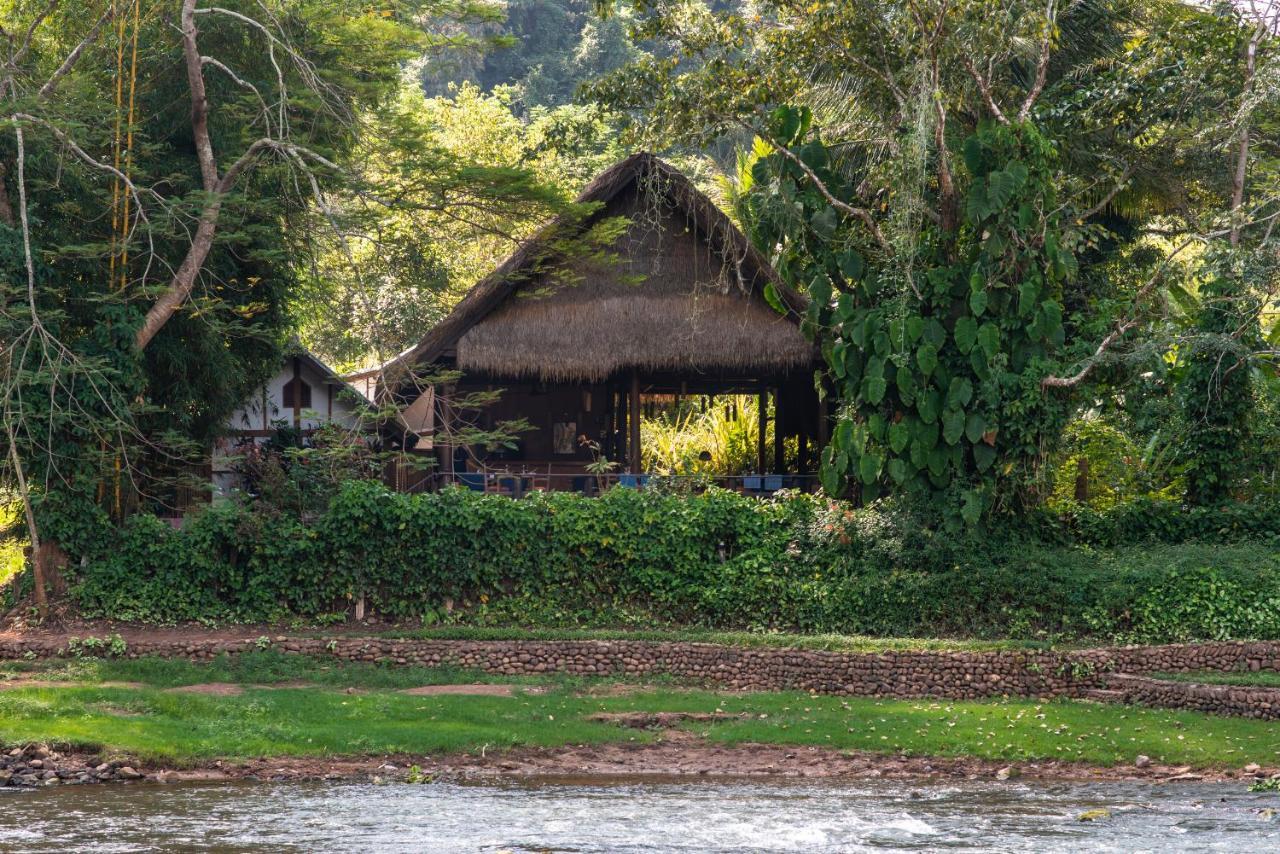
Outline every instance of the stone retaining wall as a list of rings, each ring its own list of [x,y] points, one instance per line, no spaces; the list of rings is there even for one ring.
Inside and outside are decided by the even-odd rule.
[[[329,656],[345,660],[428,666],[450,665],[506,675],[568,674],[586,676],[670,676],[736,690],[803,690],[827,694],[909,698],[926,697],[961,699],[997,695],[1024,696],[1076,696],[1103,687],[1105,675],[1198,670],[1280,670],[1280,642],[1227,642],[1139,647],[1115,647],[1073,651],[1023,651],[957,652],[937,651],[833,652],[770,648],[743,648],[709,644],[638,641],[524,641],[400,640],[342,637],[299,638],[279,636],[273,639],[213,640],[139,640],[129,643],[127,658],[148,655],[206,660],[221,654],[268,648],[287,653]],[[5,639],[0,640],[0,659],[66,656],[65,641]]]
[[[1130,674],[1114,674],[1106,678],[1108,688],[1121,691],[1124,703],[1270,720],[1280,719],[1280,689],[1259,687],[1207,684],[1165,680]]]

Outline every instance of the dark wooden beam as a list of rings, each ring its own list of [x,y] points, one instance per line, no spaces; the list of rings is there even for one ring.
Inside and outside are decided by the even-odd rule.
[[[773,442],[774,460],[774,473],[780,474],[785,472],[785,453],[784,444],[781,388],[775,388],[773,393],[774,407],[774,438]]]
[[[640,382],[638,372],[633,372],[631,378],[629,409],[629,435],[630,433],[628,460],[629,471],[634,474],[642,473],[642,459],[640,429]]]
[[[768,420],[767,410],[768,398],[768,390],[762,387],[757,394],[758,406],[757,466],[757,473],[762,474],[766,472],[766,436]]]
[[[301,387],[302,387],[300,358],[295,356],[293,359],[293,419],[294,427],[300,429],[301,425]]]

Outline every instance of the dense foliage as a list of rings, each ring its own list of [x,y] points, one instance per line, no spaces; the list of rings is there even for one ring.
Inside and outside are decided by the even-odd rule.
[[[798,164],[776,153],[755,162],[755,186],[772,185],[772,191],[793,201],[787,206],[748,197],[757,242],[777,248],[779,274],[810,297],[806,326],[821,340],[834,395],[841,405],[839,424],[823,457],[824,486],[832,494],[841,494],[846,477],[858,484],[866,501],[892,489],[927,495],[953,493],[965,521],[974,522],[1001,496],[1011,500],[1016,492],[1001,483],[1023,484],[1034,476],[1046,438],[1059,432],[1068,410],[1061,398],[1041,392],[1040,381],[1053,370],[1064,341],[1062,288],[1076,266],[1050,180],[1056,160],[1052,145],[1030,126],[987,125],[964,143],[964,162],[971,179],[959,239],[925,235],[935,254],[917,272],[894,265],[867,265],[851,232],[862,228],[853,216],[841,219],[807,176],[816,172],[839,194],[846,188],[821,141],[804,142],[808,116],[783,107],[775,114],[773,137],[797,148]],[[800,230],[795,223],[797,208],[808,226]]]
[[[1131,434],[1164,487],[1181,482],[1191,502],[1214,503],[1246,495],[1259,480],[1237,464],[1254,428],[1257,386],[1275,383],[1274,349],[1256,331],[1273,329],[1277,271],[1274,234],[1277,25],[1274,10],[1174,2],[986,3],[882,0],[767,0],[746,10],[650,0],[633,3],[636,34],[662,43],[665,54],[638,58],[591,88],[598,99],[625,111],[637,140],[704,146],[753,134],[756,143],[733,200],[741,221],[789,284],[811,298],[806,327],[827,357],[817,383],[832,398],[839,423],[823,459],[824,484],[831,493],[925,495],[951,519],[969,522],[1036,505],[1055,488],[1050,476],[1064,425],[1081,416],[1122,422],[1130,412],[1163,410]]]
[[[374,483],[350,483],[315,519],[226,503],[194,517],[181,532],[152,517],[137,516],[115,537],[105,536],[108,520],[68,514],[60,533],[78,566],[72,590],[86,616],[165,622],[188,620],[239,621],[349,613],[358,597],[384,617],[493,624],[602,625],[671,623],[714,627],[927,636],[1091,637],[1142,641],[1237,637],[1280,638],[1279,506],[1186,511],[1166,502],[1132,505],[1107,513],[1083,511],[1066,522],[1041,516],[1022,531],[980,541],[931,531],[905,511],[854,510],[829,500],[797,495],[762,502],[715,489],[694,497],[616,489],[595,500],[568,494],[540,494],[522,501],[458,490],[411,496],[389,492]]]

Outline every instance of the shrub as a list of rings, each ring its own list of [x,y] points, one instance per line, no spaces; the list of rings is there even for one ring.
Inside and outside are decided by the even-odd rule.
[[[396,619],[555,626],[677,624],[711,627],[877,635],[1098,638],[1149,641],[1228,637],[1280,637],[1280,542],[1280,511],[1268,505],[1185,510],[1165,502],[1145,502],[991,528],[981,535],[951,533],[924,524],[911,508],[886,502],[864,510],[813,496],[785,494],[764,502],[714,488],[696,496],[615,488],[595,500],[568,493],[537,493],[519,501],[457,489],[422,495],[397,494],[368,481],[345,484],[318,518],[305,522],[270,505],[221,503],[192,518],[181,532],[151,517],[139,516],[117,531],[102,519],[76,529],[74,594],[86,616],[161,622],[192,620],[254,621],[347,612],[358,596],[376,613]]]

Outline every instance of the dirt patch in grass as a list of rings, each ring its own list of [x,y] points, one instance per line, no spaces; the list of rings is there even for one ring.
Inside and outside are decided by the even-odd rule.
[[[626,681],[613,681],[587,685],[574,693],[576,697],[607,698],[625,697],[652,692],[656,687],[660,687],[663,691],[675,694],[682,693],[694,693],[705,689],[705,686],[678,684],[669,684],[665,681],[658,685],[654,682]],[[741,696],[751,692],[717,688],[716,693],[723,696]]]
[[[601,713],[589,716],[588,720],[609,723],[632,729],[672,729],[683,723],[712,723],[746,719],[750,716],[746,713],[734,714],[716,713],[662,712],[627,712],[625,713]]]

